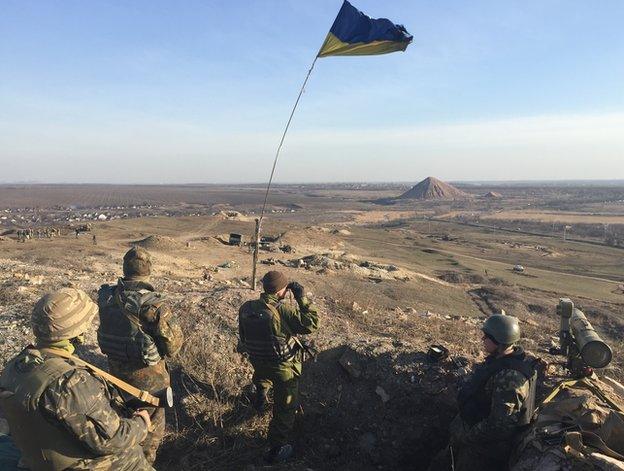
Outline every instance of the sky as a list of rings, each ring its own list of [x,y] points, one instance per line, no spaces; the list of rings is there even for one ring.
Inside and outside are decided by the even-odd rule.
[[[200,1],[44,0],[0,0],[0,182],[135,183],[259,183],[267,180],[278,142],[301,84],[343,1],[339,0],[204,0]],[[405,26],[415,39],[406,52],[364,57],[329,57],[318,60],[294,118],[277,167],[276,182],[417,181],[429,175],[448,180],[624,179],[624,3],[620,0],[440,0],[435,2],[407,0],[353,0],[354,6],[372,17],[385,17]]]

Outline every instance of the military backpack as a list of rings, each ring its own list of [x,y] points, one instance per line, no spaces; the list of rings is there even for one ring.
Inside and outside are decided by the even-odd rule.
[[[100,289],[98,296],[98,302],[100,309],[100,325],[97,333],[98,343],[102,352],[115,361],[138,363],[147,366],[155,365],[161,360],[162,356],[153,337],[146,333],[141,322],[141,313],[149,309],[156,309],[163,300],[162,295],[146,289],[134,290],[125,290],[121,279],[118,285],[103,285]]]

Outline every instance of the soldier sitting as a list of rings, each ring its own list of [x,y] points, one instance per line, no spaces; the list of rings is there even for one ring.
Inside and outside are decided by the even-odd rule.
[[[264,291],[258,300],[244,302],[239,311],[239,332],[241,345],[248,354],[254,370],[253,381],[256,388],[255,408],[261,413],[265,407],[268,392],[272,385],[274,392],[273,414],[268,431],[269,450],[265,457],[268,462],[282,462],[288,459],[292,453],[291,436],[298,404],[298,395],[299,379],[302,372],[303,353],[301,344],[296,335],[313,333],[318,327],[318,316],[316,308],[305,296],[303,286],[295,282],[289,283],[284,274],[278,271],[270,271],[262,279]],[[297,303],[295,307],[282,302],[288,291],[292,292]]]
[[[170,385],[170,377],[165,358],[178,351],[183,341],[183,334],[163,295],[156,292],[154,287],[149,283],[151,271],[151,257],[147,251],[139,247],[134,247],[124,255],[123,266],[124,278],[120,279],[116,285],[104,285],[100,288],[98,302],[100,309],[100,325],[98,331],[98,343],[102,352],[107,355],[110,372],[114,375],[140,389],[155,393]],[[143,445],[148,460],[153,463],[156,457],[156,453],[165,432],[165,413],[163,408],[149,408],[153,429]]]
[[[29,346],[7,364],[0,377],[0,405],[9,423],[12,437],[22,454],[22,461],[29,469],[54,471],[67,470],[152,470],[139,444],[146,437],[151,423],[147,411],[139,411],[129,418],[125,418],[114,408],[121,400],[115,389],[85,367],[77,360],[66,357],[74,352],[74,345],[82,342],[84,335],[97,311],[97,307],[84,292],[69,287],[43,296],[36,305],[32,314],[32,323],[36,341],[35,346]]]
[[[483,347],[488,356],[483,363],[477,365],[472,375],[460,390],[458,397],[459,413],[451,423],[449,446],[435,457],[429,470],[449,470],[453,462],[455,471],[469,471],[473,470],[488,471],[497,471],[506,469],[514,438],[531,422],[535,409],[535,398],[537,375],[536,367],[537,359],[526,354],[522,348],[514,345],[520,340],[520,331],[517,318],[501,314],[496,314],[489,317],[483,325]]]

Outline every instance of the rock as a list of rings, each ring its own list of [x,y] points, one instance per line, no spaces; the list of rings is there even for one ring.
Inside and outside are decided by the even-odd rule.
[[[17,292],[21,294],[24,294],[28,292],[28,288],[25,286],[21,286],[17,287]]]
[[[362,310],[358,303],[354,301],[351,306],[351,310],[354,312],[360,312]]]
[[[241,286],[248,288],[251,288],[251,284],[246,281],[242,279],[239,279],[238,282]]]
[[[226,269],[233,268],[237,266],[237,262],[235,260],[231,260],[218,265],[217,267]]]
[[[44,278],[42,275],[38,275],[30,278],[29,281],[31,285],[42,285],[44,280]]]
[[[377,386],[375,390],[375,392],[381,399],[383,403],[387,403],[390,399],[390,397],[386,392],[381,386]]]
[[[349,374],[349,376],[355,379],[359,378],[362,374],[361,368],[355,354],[351,349],[347,349],[339,359],[338,362],[343,369]]]
[[[405,321],[409,318],[408,317],[405,313],[400,307],[396,307],[394,310],[395,315],[396,313],[397,320],[401,321]]]

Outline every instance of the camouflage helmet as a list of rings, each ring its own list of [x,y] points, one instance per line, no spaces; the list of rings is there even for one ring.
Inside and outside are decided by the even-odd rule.
[[[125,277],[138,276],[149,276],[151,272],[151,256],[148,251],[138,246],[135,246],[125,254],[123,260],[123,272]]]
[[[36,304],[32,313],[31,321],[34,334],[37,339],[54,342],[73,338],[83,334],[98,311],[98,307],[84,291],[71,288],[63,288],[44,295]]]
[[[484,323],[482,330],[483,332],[499,344],[506,345],[510,345],[514,344],[520,340],[520,330],[518,320],[516,317],[500,314],[493,314]]]

